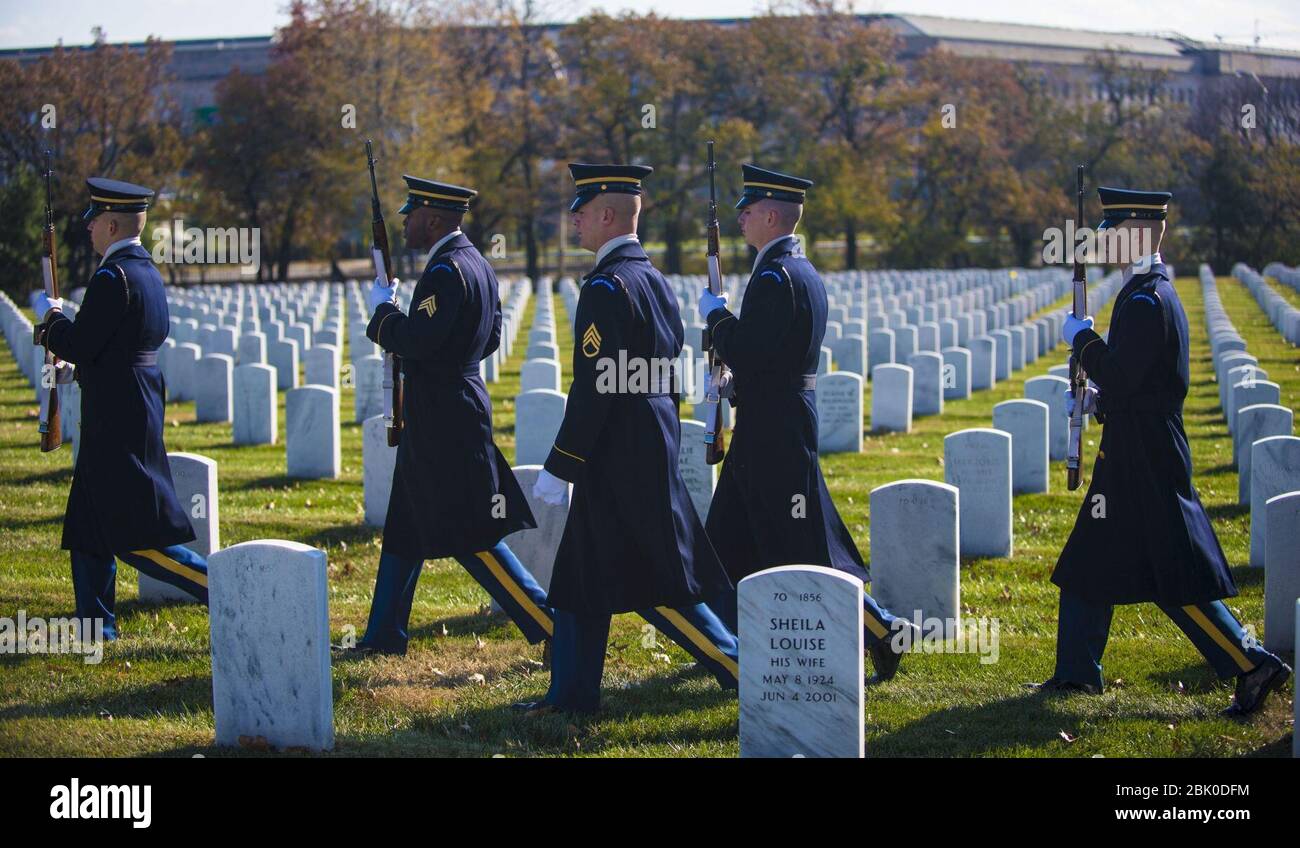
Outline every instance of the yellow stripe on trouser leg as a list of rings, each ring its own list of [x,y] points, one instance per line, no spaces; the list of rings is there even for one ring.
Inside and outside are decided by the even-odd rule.
[[[713,660],[723,666],[729,672],[738,679],[739,673],[736,661],[722,653],[716,645],[675,610],[667,607],[656,607],[655,609],[681,631],[692,642]]]
[[[864,612],[864,618],[867,628],[879,639],[884,639],[889,633],[888,629],[878,620],[868,612]]]
[[[522,589],[509,575],[492,554],[488,551],[481,551],[476,554],[498,581],[530,616],[534,618],[549,637],[554,635],[554,625],[552,619],[548,616],[525,594]]]
[[[1238,665],[1245,672],[1252,671],[1255,667],[1246,657],[1239,646],[1234,645],[1226,635],[1211,623],[1202,611],[1196,605],[1188,605],[1181,608],[1185,613],[1204,630],[1208,633],[1211,637]]]
[[[133,554],[148,559],[163,568],[189,580],[206,589],[208,588],[206,574],[166,556],[159,551],[150,549],[133,551]]]

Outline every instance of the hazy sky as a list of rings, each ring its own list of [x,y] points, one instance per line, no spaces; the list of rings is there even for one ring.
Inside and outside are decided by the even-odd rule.
[[[1300,3],[1295,0],[1150,0],[1132,4],[1060,4],[1028,0],[858,0],[859,12],[902,12],[1085,29],[1138,32],[1174,31],[1198,39],[1250,43],[1258,33],[1261,45],[1300,50]],[[89,43],[91,27],[101,25],[111,41],[136,41],[151,35],[172,39],[268,34],[285,19],[283,2],[272,0],[133,0],[128,4],[107,4],[100,0],[50,0],[40,3],[0,0],[0,48],[50,45],[62,39],[65,44]],[[713,0],[707,4],[692,0],[541,0],[539,5],[552,10],[554,19],[569,20],[591,9],[653,11],[667,17],[741,17],[767,6],[766,0]]]

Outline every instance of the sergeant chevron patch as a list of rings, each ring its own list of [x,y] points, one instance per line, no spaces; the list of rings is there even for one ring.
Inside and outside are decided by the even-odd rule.
[[[430,295],[430,296],[421,301],[417,308],[418,311],[423,311],[430,317],[432,317],[436,311],[436,295]]]
[[[601,337],[594,323],[592,323],[584,333],[582,339],[582,352],[588,358],[593,358],[599,354],[601,343]]]

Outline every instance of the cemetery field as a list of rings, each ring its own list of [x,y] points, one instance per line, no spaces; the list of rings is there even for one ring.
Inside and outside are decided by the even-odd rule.
[[[1057,756],[1080,757],[1286,756],[1290,753],[1292,683],[1249,722],[1219,718],[1231,695],[1176,627],[1152,604],[1117,608],[1106,657],[1107,692],[1099,697],[1056,698],[1031,693],[1022,685],[1053,673],[1057,591],[1048,579],[1083,496],[1066,492],[1063,462],[1052,464],[1051,493],[1015,497],[1013,557],[961,561],[962,615],[997,622],[996,653],[909,654],[895,680],[867,689],[867,756]],[[630,614],[615,618],[606,667],[604,712],[594,719],[527,718],[508,710],[511,702],[542,697],[549,679],[540,655],[505,618],[490,613],[487,596],[453,560],[427,563],[412,613],[413,639],[408,657],[334,661],[335,756],[736,756],[737,703],[673,645]],[[0,756],[265,755],[214,747],[207,613],[201,605],[142,606],[136,602],[135,573],[123,566],[118,583],[119,642],[107,645],[99,665],[74,656],[0,655]],[[275,537],[299,541],[328,552],[331,636],[335,643],[363,633],[379,554],[380,530],[364,526],[360,424],[352,423],[352,389],[341,391],[343,472],[339,480],[296,481],[285,476],[284,393],[279,391],[278,445],[234,447],[229,424],[195,424],[193,402],[168,404],[167,448],[210,456],[218,463],[221,546]],[[59,548],[61,522],[71,475],[70,449],[44,455],[37,450],[35,397],[11,358],[0,352],[0,616],[59,617],[73,614],[68,558]],[[946,404],[943,415],[916,418],[911,434],[867,435],[863,453],[826,455],[822,462],[834,499],[865,557],[870,549],[869,494],[874,487],[909,477],[943,481],[943,435],[960,429],[991,426],[994,404],[1023,396],[1023,382],[1066,360],[1064,345],[993,388]],[[1263,570],[1248,568],[1249,508],[1237,506],[1237,476],[1210,362],[1200,287],[1194,276],[1177,281],[1193,334],[1192,387],[1184,413],[1200,490],[1242,592],[1228,604],[1245,623],[1263,628]],[[1217,284],[1227,313],[1291,408],[1300,403],[1300,355],[1279,336],[1241,282],[1221,276]],[[499,447],[514,459],[514,411],[525,347],[521,342],[492,392]],[[566,387],[573,340],[562,298],[555,298]],[[1090,463],[1100,431],[1094,424],[1084,437]]]

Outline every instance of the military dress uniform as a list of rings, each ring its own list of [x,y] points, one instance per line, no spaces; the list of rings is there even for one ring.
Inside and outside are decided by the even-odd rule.
[[[44,338],[54,356],[73,365],[81,389],[80,444],[63,525],[62,548],[70,551],[77,618],[102,620],[105,639],[116,639],[115,586],[117,558],[154,578],[180,588],[202,603],[207,603],[207,572],[205,558],[181,545],[196,536],[176,496],[163,440],[165,385],[156,354],[169,332],[169,317],[163,280],[139,238],[128,238],[110,245],[88,284],[75,321],[53,308],[45,318]],[[94,178],[87,180],[91,201],[83,219],[89,220],[104,212],[141,212],[147,209],[152,190],[120,181]]]
[[[869,582],[869,576],[854,540],[836,510],[819,465],[816,375],[828,314],[826,293],[822,280],[792,234],[766,245],[755,260],[739,317],[723,306],[709,312],[706,323],[715,349],[732,372],[732,398],[737,420],[707,518],[708,533],[733,583],[765,568],[790,564],[811,564],[832,567]],[[802,205],[811,181],[747,165],[743,167],[744,188],[736,209],[766,198]],[[898,660],[887,647],[896,618],[864,592],[864,637],[882,676],[889,677]],[[712,600],[710,604],[734,630],[737,625],[736,590],[731,589]],[[796,495],[802,497],[807,510],[799,514],[794,508]]]
[[[404,429],[397,453],[374,598],[365,635],[357,647],[387,653],[406,653],[411,606],[424,559],[454,557],[505,611],[532,644],[552,637],[554,620],[542,588],[501,539],[514,531],[536,527],[535,519],[509,465],[493,441],[490,400],[480,373],[480,362],[499,348],[502,316],[495,271],[458,228],[433,246],[412,294],[409,314],[390,302],[376,307],[367,328],[367,336],[385,350],[401,356],[404,385]],[[406,175],[409,199],[399,212],[406,215],[421,205],[465,212],[476,191]]]
[[[1049,685],[1102,690],[1102,661],[1114,605],[1153,601],[1178,625],[1223,679],[1281,663],[1249,637],[1221,599],[1238,594],[1226,559],[1192,481],[1192,462],[1182,414],[1190,376],[1188,322],[1167,267],[1156,253],[1142,269],[1132,269],[1113,305],[1107,341],[1088,327],[1077,332],[1072,341],[1073,352],[1097,388],[1097,417],[1104,424],[1090,484],[1071,534],[1059,558],[1051,580],[1061,588],[1056,671]],[[1105,217],[1098,229],[1132,218],[1164,220],[1171,194],[1099,188]]]
[[[551,687],[543,704],[580,713],[597,709],[611,614],[635,611],[690,653],[725,688],[737,687],[737,648],[734,636],[702,601],[730,585],[693,505],[678,466],[681,433],[675,385],[647,385],[645,391],[606,391],[596,378],[603,362],[675,362],[683,346],[683,327],[676,298],[633,234],[606,245],[580,291],[574,323],[573,375],[563,421],[545,465],[546,472],[573,484],[572,499],[556,558],[548,599],[558,614]],[[652,171],[649,167],[572,164],[576,193],[571,212],[603,192],[640,193],[640,180]]]

